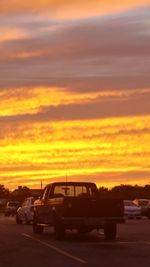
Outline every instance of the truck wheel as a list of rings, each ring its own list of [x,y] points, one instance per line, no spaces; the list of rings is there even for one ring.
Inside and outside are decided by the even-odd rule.
[[[64,238],[65,234],[65,228],[61,222],[56,221],[54,225],[54,229],[55,239],[60,240],[62,240]]]
[[[115,241],[116,239],[117,229],[117,225],[115,224],[106,224],[105,226],[104,224],[104,229],[105,239],[108,241]]]
[[[18,214],[16,214],[16,223],[18,224],[22,224],[22,220],[20,220]]]
[[[79,235],[80,234],[86,234],[90,232],[91,230],[85,227],[82,227],[78,228]]]
[[[36,218],[35,220],[34,218],[33,225],[33,232],[36,234],[42,234],[43,232],[43,228],[44,230],[43,226],[37,224]]]
[[[29,218],[28,220],[26,213],[25,215],[25,224],[28,225],[30,224]]]

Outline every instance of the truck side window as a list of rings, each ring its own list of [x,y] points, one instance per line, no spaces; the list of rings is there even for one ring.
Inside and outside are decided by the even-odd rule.
[[[87,187],[85,186],[77,186],[75,187],[76,195],[76,196],[80,196],[84,194],[85,194],[89,193],[87,191]]]
[[[49,195],[50,187],[46,187],[43,193],[42,199],[45,200],[47,200]]]

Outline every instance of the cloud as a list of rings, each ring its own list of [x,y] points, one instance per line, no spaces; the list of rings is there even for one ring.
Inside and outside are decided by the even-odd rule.
[[[0,123],[1,134],[0,139],[0,145],[1,149],[0,158],[0,179],[11,184],[25,183],[29,185],[32,184],[38,184],[39,179],[43,179],[46,183],[50,180],[64,179],[67,170],[70,179],[91,179],[97,183],[110,184],[114,182],[118,183],[122,182],[143,183],[148,181],[149,165],[149,160],[150,152],[148,144],[150,140],[149,130],[150,120],[149,116],[139,116],[135,117],[113,118],[102,119],[69,121],[41,122],[28,122],[20,123],[19,121],[6,123]]]
[[[75,92],[68,91],[63,88],[50,88],[38,87],[36,88],[29,88],[5,89],[1,89],[0,94],[0,104],[1,108],[0,113],[0,121],[6,122],[13,121],[39,121],[68,120],[89,119],[109,117],[132,116],[140,115],[144,115],[150,114],[150,109],[149,105],[150,97],[150,89],[114,90],[102,90],[82,92],[75,91]]]
[[[56,1],[50,0],[33,0],[31,1],[27,0],[24,2],[19,1],[21,0],[1,0],[0,11],[1,14],[26,12],[31,13],[43,13],[47,12],[51,17],[58,18],[65,18],[63,19],[72,18],[78,18],[85,17],[94,16],[102,14],[107,14],[115,12],[119,12],[122,10],[149,4],[150,2],[149,0],[132,0],[124,1],[126,0],[121,1],[117,0],[107,0],[103,1],[97,0],[90,1],[92,0],[81,0],[83,1],[78,0],[74,1],[70,0],[54,0]]]
[[[3,34],[0,38],[0,143],[0,181],[13,185],[22,182],[27,185],[39,184],[39,180],[44,179],[46,183],[49,179],[64,179],[67,169],[72,179],[92,179],[97,182],[113,182],[115,176],[117,182],[124,181],[144,183],[148,181],[150,152],[148,144],[150,143],[150,109],[149,105],[150,99],[150,77],[149,73],[150,65],[150,52],[149,48],[150,40],[149,21],[150,9],[146,5],[150,1],[114,1],[97,1],[30,1],[23,2],[15,0],[1,1],[0,10],[1,17],[0,28]],[[140,8],[136,8],[140,5],[144,6]]]
[[[137,171],[133,171],[129,172],[104,172],[94,173],[90,175],[71,175],[68,171],[68,181],[84,181],[91,182],[91,181],[96,183],[98,187],[104,186],[107,187],[112,187],[121,184],[141,185],[142,186],[146,184],[149,184],[149,180],[150,172],[148,171],[143,171],[135,172]],[[14,189],[16,188],[16,181],[18,185],[19,184],[28,186],[32,188],[39,188],[41,184],[41,179],[40,172],[37,171],[37,173],[27,173],[26,175],[20,176],[20,174],[17,175],[13,177],[15,179],[9,178],[7,179],[5,175],[2,180],[9,188]],[[48,183],[64,181],[66,179],[66,175],[64,173],[64,176],[57,176],[53,177],[44,175],[42,177],[43,186],[47,185]],[[33,184],[33,180],[34,182],[34,187]]]
[[[27,35],[23,30],[16,27],[11,27],[12,26],[8,27],[0,27],[1,36],[0,37],[0,43],[6,42],[10,41],[15,40],[25,39],[27,36]]]
[[[43,26],[42,22],[35,25],[35,20],[33,23],[33,28],[29,29],[29,25],[20,25],[20,29],[27,34],[26,38],[18,38],[18,40],[8,40],[4,42],[0,49],[0,57],[1,61],[0,66],[1,72],[0,87],[32,85],[37,85],[35,84],[65,87],[74,90],[89,90],[96,90],[96,88],[115,88],[122,87],[130,88],[134,87],[145,88],[149,86],[150,79],[149,75],[150,61],[150,52],[149,47],[150,39],[150,35],[148,31],[149,27],[149,16],[150,12],[148,8],[140,11],[132,12],[125,13],[117,17],[95,18],[71,22],[66,22],[62,23],[58,22],[50,21],[50,26]]]

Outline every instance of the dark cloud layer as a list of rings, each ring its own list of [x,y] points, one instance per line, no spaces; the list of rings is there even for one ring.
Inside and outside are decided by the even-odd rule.
[[[20,26],[27,34],[26,38],[21,38],[17,40],[8,41],[1,44],[0,51],[1,62],[0,67],[1,72],[0,87],[19,86],[27,86],[39,84],[46,85],[66,86],[69,90],[92,90],[110,88],[142,88],[149,87],[150,81],[149,71],[150,67],[150,41],[149,22],[150,8],[145,8],[126,13],[121,15],[102,18],[96,18],[69,22],[51,21],[45,26],[42,21],[37,23],[23,24],[16,24],[16,26]]]

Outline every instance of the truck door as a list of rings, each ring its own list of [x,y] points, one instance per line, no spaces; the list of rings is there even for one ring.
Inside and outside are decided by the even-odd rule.
[[[47,186],[44,190],[43,194],[41,198],[40,204],[41,205],[37,206],[38,217],[40,222],[43,223],[47,224],[48,222],[48,214],[49,210],[48,203],[49,191],[50,193],[51,186]]]

